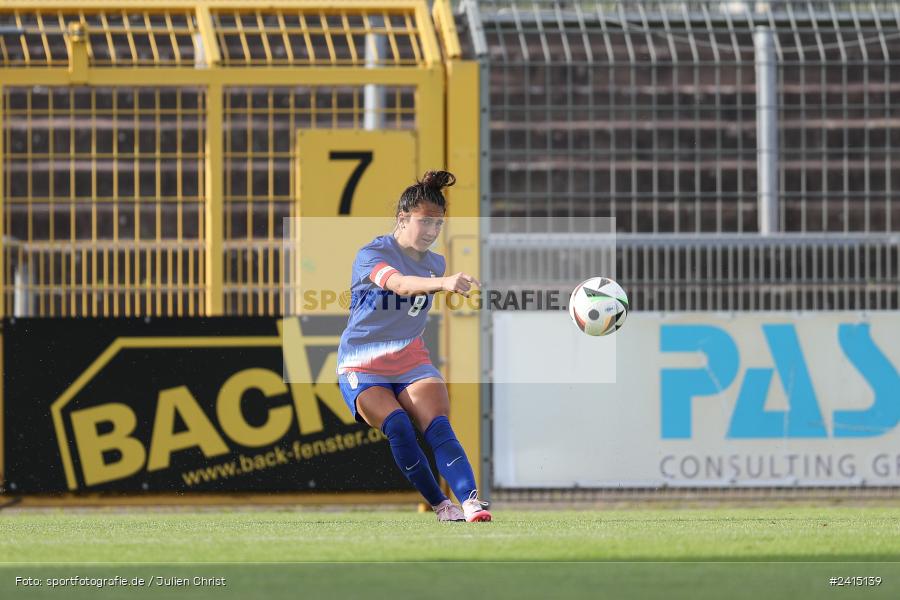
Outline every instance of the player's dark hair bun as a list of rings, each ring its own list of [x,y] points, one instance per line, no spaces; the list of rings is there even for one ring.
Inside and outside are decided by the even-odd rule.
[[[450,172],[441,170],[442,171],[427,171],[420,182],[428,188],[438,190],[455,185],[456,180],[455,176]]]
[[[422,178],[414,184],[407,187],[402,194],[397,204],[396,215],[410,211],[424,201],[430,202],[442,208],[446,211],[447,203],[443,195],[442,190],[455,184],[456,180],[455,176],[447,171],[441,170],[437,171],[427,171]]]

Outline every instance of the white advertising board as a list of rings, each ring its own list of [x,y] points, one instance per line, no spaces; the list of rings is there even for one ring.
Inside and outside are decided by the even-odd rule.
[[[573,326],[566,312],[494,312],[493,317],[493,440],[494,484],[497,488],[711,486],[900,486],[900,313],[721,313],[633,314],[614,340],[583,335],[572,341]],[[575,376],[568,384],[553,376],[542,383],[534,374],[545,372],[547,363],[578,365],[578,369],[596,369],[594,376]]]

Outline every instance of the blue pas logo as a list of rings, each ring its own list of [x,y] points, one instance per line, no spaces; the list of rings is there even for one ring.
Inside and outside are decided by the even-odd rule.
[[[766,410],[764,406],[773,374],[772,368],[748,368],[745,372],[727,434],[727,438],[744,439],[775,438],[824,438],[828,435],[795,328],[792,324],[771,324],[761,326],[788,401],[788,410]],[[735,381],[739,368],[739,351],[733,339],[723,328],[707,325],[662,325],[660,335],[660,351],[665,352],[702,352],[708,360],[708,367],[700,369],[661,369],[661,434],[663,439],[683,439],[691,437],[692,397],[718,395]],[[900,421],[900,377],[897,370],[873,342],[869,324],[840,324],[838,328],[838,340],[843,353],[874,391],[874,401],[869,408],[861,410],[839,410],[833,412],[833,437],[877,437],[893,429]]]

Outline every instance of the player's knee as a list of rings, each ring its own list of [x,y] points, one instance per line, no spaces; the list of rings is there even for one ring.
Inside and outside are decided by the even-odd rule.
[[[402,409],[398,408],[385,418],[382,425],[382,431],[392,443],[399,443],[416,442],[416,434],[408,414]]]
[[[424,410],[424,411],[417,407],[417,410],[411,416],[418,430],[424,434],[432,423],[439,417],[447,418],[447,412],[439,410]]]
[[[426,440],[434,449],[446,443],[452,441],[456,441],[456,436],[450,424],[447,416],[441,415],[432,420],[425,430],[424,435]]]

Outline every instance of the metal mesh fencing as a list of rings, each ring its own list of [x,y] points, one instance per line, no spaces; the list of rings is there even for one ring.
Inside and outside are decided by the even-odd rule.
[[[758,231],[759,163],[758,114],[771,106],[759,97],[756,33],[767,32],[773,45],[776,78],[778,230],[793,232],[891,232],[900,230],[900,204],[894,196],[900,177],[900,11],[896,2],[722,1],[688,2],[641,0],[633,2],[485,0],[461,3],[459,22],[465,55],[487,61],[490,92],[490,211],[496,232],[528,232],[546,217],[569,217],[571,232],[596,232],[594,217],[615,217],[621,233],[741,233]]]
[[[238,6],[228,2],[195,3],[182,8],[156,7],[130,0],[118,7],[61,2],[44,8],[17,1],[0,8],[0,71],[4,72],[0,129],[3,133],[3,296],[5,313],[18,316],[281,315],[282,266],[280,262],[283,217],[298,216],[296,131],[304,129],[411,130],[430,133],[443,127],[442,55],[425,2],[411,1],[328,6],[288,1],[269,6]]]
[[[423,64],[425,60],[424,46],[416,20],[415,11],[410,8],[379,9],[373,7],[368,11],[313,9],[279,9],[231,11],[220,9],[213,11],[212,18],[219,45],[223,53],[223,63],[229,65],[253,65],[364,66],[368,64],[406,66]],[[367,53],[367,38],[379,36],[382,43],[371,45],[371,50]]]
[[[898,310],[900,303],[900,207],[894,195],[900,172],[895,150],[900,142],[900,12],[893,2],[676,2],[641,0],[630,2],[484,0],[460,3],[458,17],[464,55],[480,60],[488,96],[483,100],[490,145],[489,178],[483,187],[485,215],[491,217],[483,258],[485,280],[491,289],[542,288],[566,296],[582,279],[603,274],[614,276],[628,291],[631,309],[654,311],[727,311]],[[730,489],[496,489],[496,498],[507,501],[590,502],[645,500],[763,500],[826,497],[896,497],[896,488],[869,491],[858,486],[808,490],[778,487],[748,489],[735,486]],[[485,446],[501,452],[493,437],[501,423],[492,403],[493,387],[485,386]],[[608,235],[608,216],[616,219],[615,236]],[[493,368],[491,355],[484,359],[484,373]],[[491,474],[495,464],[488,459],[483,470]]]
[[[39,88],[8,87],[4,89],[4,157],[5,281],[6,305],[18,316],[135,316],[159,314],[186,315],[203,314],[205,210],[204,175],[205,93],[199,88]]]
[[[91,11],[69,10],[14,10],[0,15],[0,62],[6,66],[27,67],[68,66],[69,54],[65,38],[68,32],[78,30],[86,35],[88,58],[94,66],[172,66],[184,64],[193,65],[198,56],[194,43],[194,36],[198,34],[196,18],[190,9],[159,11],[102,9]]]
[[[224,128],[224,157],[225,179],[224,202],[225,234],[225,314],[282,314],[281,255],[284,217],[297,217],[296,148],[296,131],[303,129],[363,129],[366,117],[373,109],[367,108],[364,100],[365,86],[299,86],[274,88],[254,87],[242,88],[230,87],[225,90]],[[375,111],[374,119],[384,130],[416,129],[415,88],[410,86],[380,86],[383,102]]]
[[[637,310],[664,311],[704,310],[722,311],[889,310],[900,309],[900,237],[882,238],[867,236],[781,236],[776,240],[733,234],[707,240],[669,234],[651,238],[621,236],[611,239],[593,234],[546,236],[538,234],[494,234],[489,241],[491,285],[505,290],[536,286],[555,291],[564,298],[588,274],[603,273],[614,274],[629,293],[630,306]]]

